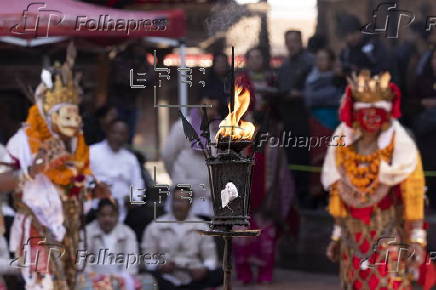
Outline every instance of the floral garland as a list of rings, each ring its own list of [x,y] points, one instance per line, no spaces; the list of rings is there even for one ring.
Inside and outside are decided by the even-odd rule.
[[[61,186],[68,186],[75,182],[78,177],[81,180],[80,176],[92,174],[89,165],[89,149],[84,140],[83,134],[79,134],[77,137],[77,149],[71,154],[66,157],[62,165],[55,167],[50,167],[43,172],[54,184]],[[26,133],[32,154],[37,154],[37,153],[44,141],[51,139],[53,137],[44,119],[41,115],[37,106],[33,105],[30,109],[26,122],[27,126]],[[64,165],[67,163],[70,164],[74,164],[74,167]]]
[[[363,199],[374,193],[380,184],[378,178],[380,163],[382,161],[390,162],[392,155],[394,144],[393,140],[388,146],[369,155],[361,155],[355,152],[352,146],[342,146],[338,147],[338,163],[342,168],[351,186],[361,194],[361,198]]]

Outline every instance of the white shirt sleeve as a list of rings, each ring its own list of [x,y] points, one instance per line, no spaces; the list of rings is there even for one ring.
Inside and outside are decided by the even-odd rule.
[[[138,247],[135,234],[134,233],[131,229],[126,227],[126,239],[127,243],[126,244],[126,248],[125,252],[128,256],[127,257],[128,262],[131,261],[129,256],[134,256],[136,260],[137,258],[138,260]],[[135,260],[134,262],[128,264],[128,267],[127,272],[132,275],[136,275],[138,271],[138,261]]]
[[[170,133],[167,138],[165,142],[164,146],[162,150],[162,159],[164,163],[165,168],[170,176],[173,174],[174,164],[178,157],[180,153],[186,145],[187,140],[184,134],[182,124],[179,119],[172,127]]]
[[[136,198],[136,197],[146,193],[145,188],[144,181],[141,174],[141,170],[140,166],[144,165],[139,163],[135,156],[134,155],[132,160],[131,175],[131,185],[133,186],[133,190],[136,191],[140,191],[142,192],[137,192],[133,194],[133,200],[136,201],[143,201],[143,198],[139,197],[140,198]]]
[[[158,254],[159,248],[158,239],[155,235],[155,225],[156,224],[152,223],[148,226],[147,226],[145,230],[143,235],[141,247],[143,252],[141,253],[151,255],[152,259],[148,260],[144,260],[146,269],[150,271],[154,271],[158,268],[160,261],[157,259],[153,259],[153,257],[154,256]]]

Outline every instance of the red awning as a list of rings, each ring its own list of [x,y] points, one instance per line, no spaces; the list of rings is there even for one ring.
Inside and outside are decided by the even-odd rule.
[[[8,36],[26,38],[61,36],[84,37],[124,37],[128,38],[149,36],[160,37],[179,38],[185,36],[185,13],[180,9],[160,11],[136,11],[115,9],[69,0],[18,0],[8,1],[0,1],[0,36]]]

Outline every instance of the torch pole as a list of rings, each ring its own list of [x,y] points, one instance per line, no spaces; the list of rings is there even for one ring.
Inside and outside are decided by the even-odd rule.
[[[223,290],[232,290],[232,241],[232,237],[230,236],[223,236],[224,242],[225,242],[224,249],[223,263],[224,279],[224,285]],[[227,231],[231,231],[231,227],[230,230]]]
[[[232,241],[233,237],[252,237],[259,236],[261,230],[233,230],[231,225],[221,225],[212,230],[199,230],[198,232],[203,235],[214,236],[221,236],[224,240],[224,249],[222,267],[224,273],[223,286],[223,290],[232,290]]]

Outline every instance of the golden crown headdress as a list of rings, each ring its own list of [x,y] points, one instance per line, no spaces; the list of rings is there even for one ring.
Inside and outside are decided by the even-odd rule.
[[[76,51],[74,46],[71,42],[67,49],[66,60],[62,66],[57,62],[54,66],[48,69],[43,69],[41,76],[42,82],[40,92],[37,92],[37,99],[39,98],[43,110],[46,115],[57,105],[63,104],[65,103],[78,105],[79,101],[81,90],[78,84],[79,79],[77,74],[76,79],[73,75],[73,68],[76,55]]]
[[[385,72],[375,76],[371,77],[370,71],[366,70],[362,70],[359,74],[353,73],[352,77],[347,79],[351,87],[353,99],[358,102],[373,103],[382,100],[390,101],[394,98],[394,94],[390,87],[391,76],[389,72]]]

